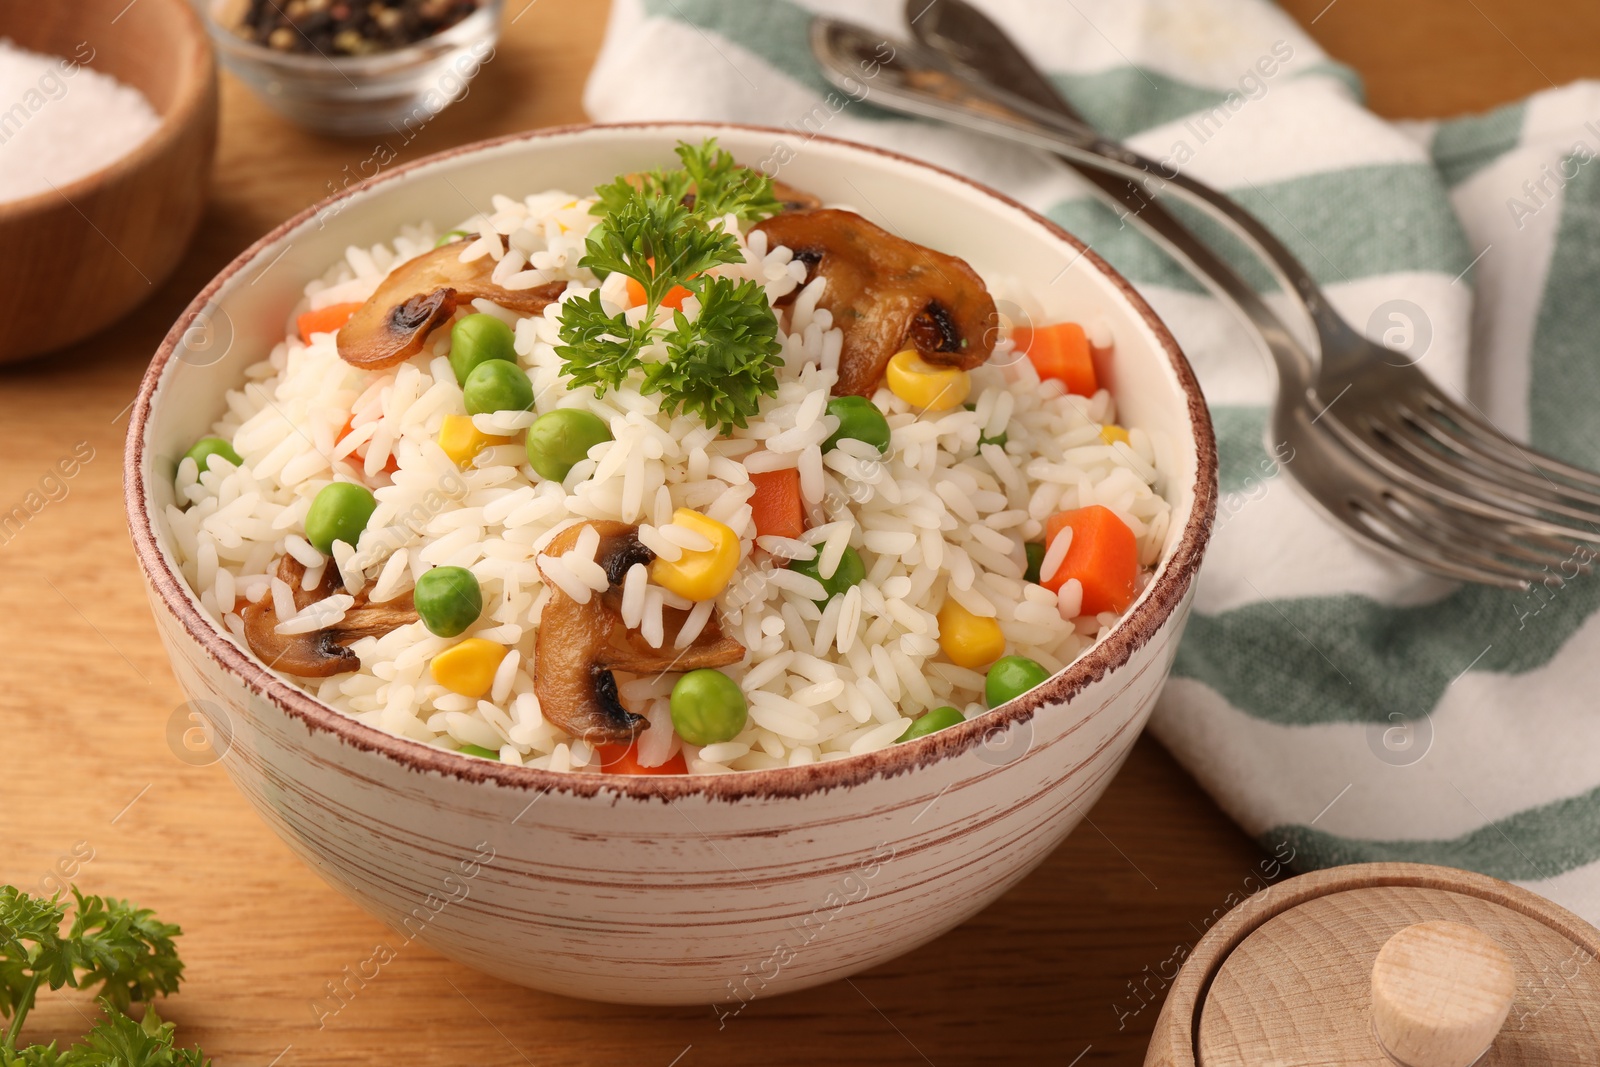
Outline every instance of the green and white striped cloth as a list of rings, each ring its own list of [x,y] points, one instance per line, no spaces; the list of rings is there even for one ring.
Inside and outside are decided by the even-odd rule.
[[[1202,288],[1098,201],[1059,162],[1037,153],[894,115],[843,95],[824,83],[806,47],[812,11],[832,12],[904,37],[898,0],[616,0],[609,32],[585,95],[594,119],[695,118],[774,124],[892,147],[961,171],[1010,193],[1074,231],[1139,286],[1176,335],[1198,370],[1219,429],[1223,501],[1190,626],[1152,728],[1233,817],[1271,849],[1288,840],[1303,867],[1395,858],[1460,866],[1522,883],[1600,922],[1600,583],[1586,579],[1525,594],[1449,586],[1380,561],[1330,527],[1299,493],[1264,434],[1275,378],[1250,337]],[[1298,254],[1351,322],[1405,350],[1447,388],[1462,388],[1506,431],[1580,463],[1600,467],[1600,315],[1600,86],[1573,84],[1478,118],[1392,125],[1363,110],[1358,78],[1326,57],[1294,21],[1264,0],[996,0],[990,8],[1085,115],[1107,132],[1236,196]],[[1263,267],[1233,249],[1232,260],[1289,316]]]

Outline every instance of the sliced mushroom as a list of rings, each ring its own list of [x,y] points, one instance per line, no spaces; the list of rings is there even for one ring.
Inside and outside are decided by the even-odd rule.
[[[881,381],[890,356],[910,344],[931,364],[971,369],[982,364],[992,352],[998,318],[995,304],[980,276],[964,261],[897,237],[854,213],[833,208],[784,212],[753,227],[766,233],[769,247],[786,246],[811,269],[811,278],[824,277],[827,283],[817,306],[829,310],[844,336],[835,395],[871,396]]]
[[[460,303],[480,298],[488,299],[505,308],[530,315],[541,313],[546,306],[559,300],[567,284],[561,280],[525,290],[507,290],[490,280],[496,261],[488,255],[466,263],[459,261],[463,246],[452,242],[412,259],[391,271],[376,291],[337,333],[339,356],[352,365],[373,371],[393,366],[419,353],[429,333],[449,320]]]
[[[369,603],[365,591],[355,597],[355,603],[340,622],[324,630],[292,635],[279,634],[275,629],[280,622],[272,596],[246,606],[241,613],[248,645],[269,667],[298,677],[326,677],[359,669],[360,660],[347,646],[362,637],[381,636],[400,626],[415,622],[418,618],[410,594],[382,604]],[[279,561],[276,575],[293,589],[294,606],[297,611],[338,592],[342,587],[337,569],[329,564],[320,583],[310,591],[301,588],[306,567],[287,553]]]
[[[551,582],[551,595],[541,615],[535,646],[534,689],[545,718],[571,735],[595,744],[629,743],[646,725],[644,717],[628,711],[621,701],[613,670],[641,673],[690,670],[736,664],[746,654],[743,645],[724,635],[713,617],[689,646],[681,651],[673,647],[689,612],[678,609],[665,610],[663,648],[652,648],[641,635],[623,625],[620,613],[620,585],[633,563],[650,563],[655,555],[637,540],[637,527],[619,522],[598,520],[572,526],[553,539],[544,554],[555,558],[571,550],[586,525],[594,528],[601,538],[596,560],[605,571],[611,587],[581,604]]]

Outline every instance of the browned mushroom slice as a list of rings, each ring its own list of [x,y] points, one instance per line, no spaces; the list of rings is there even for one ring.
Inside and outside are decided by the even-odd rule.
[[[351,365],[372,370],[391,367],[419,353],[429,333],[449,320],[460,303],[480,298],[488,299],[503,307],[529,315],[538,314],[561,297],[567,284],[561,280],[525,290],[507,290],[490,280],[496,262],[488,255],[467,263],[459,261],[463,245],[454,242],[425,253],[393,269],[376,291],[337,333],[339,355]]]
[[[554,538],[543,554],[554,558],[571,550],[586,525],[594,528],[601,538],[596,557],[612,587],[580,604],[551,582],[551,595],[541,615],[535,646],[534,687],[544,718],[568,733],[594,744],[628,743],[647,725],[643,717],[628,711],[620,701],[614,670],[645,673],[725,666],[739,661],[745,654],[744,646],[724,635],[714,617],[685,650],[672,647],[688,613],[668,609],[662,649],[655,649],[621,623],[619,586],[631,565],[653,561],[653,553],[637,540],[637,527],[613,521],[593,521],[568,528]]]
[[[992,351],[998,317],[995,304],[980,276],[966,262],[895,236],[852,212],[831,209],[784,212],[755,226],[767,235],[769,247],[788,246],[810,269],[810,277],[823,276],[827,282],[818,306],[829,310],[844,334],[835,394],[870,396],[879,385],[891,355],[910,344],[931,364],[971,369],[982,364]]]
[[[246,606],[241,613],[248,645],[269,667],[299,677],[326,677],[359,669],[360,660],[347,646],[362,637],[380,636],[418,619],[410,594],[382,604],[371,604],[363,592],[338,624],[320,631],[289,635],[275,632],[280,622],[271,596]],[[291,587],[296,611],[338,592],[341,587],[337,569],[328,565],[318,586],[309,591],[301,588],[305,567],[288,554],[279,559],[276,575]]]
[[[742,644],[723,633],[716,617],[710,619],[686,649],[675,649],[675,643],[690,612],[682,609],[666,608],[664,612],[664,636],[661,649],[653,648],[636,632],[624,630],[621,640],[626,647],[617,647],[616,643],[602,655],[607,668],[637,673],[647,673],[669,671],[680,672],[725,666],[739,662],[747,651]]]

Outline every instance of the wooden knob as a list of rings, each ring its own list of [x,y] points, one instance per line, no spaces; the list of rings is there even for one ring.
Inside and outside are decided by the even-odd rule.
[[[1515,993],[1515,975],[1509,958],[1494,940],[1473,927],[1449,921],[1430,921],[1410,926],[1393,935],[1379,951],[1372,973],[1372,1005],[1375,1034],[1391,1058],[1408,1067],[1469,1067],[1488,1049],[1507,1018]]]

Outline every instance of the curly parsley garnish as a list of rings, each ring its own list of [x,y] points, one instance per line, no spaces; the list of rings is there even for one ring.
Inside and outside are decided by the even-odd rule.
[[[756,221],[778,212],[782,207],[774,192],[772,180],[759,171],[738,165],[731,154],[717,146],[715,138],[708,138],[697,147],[681,141],[675,151],[682,163],[682,167],[620,176],[611,183],[596,187],[598,202],[591,212],[598,215],[614,214],[636,195],[661,196],[678,202],[692,195],[692,210],[703,218],[714,219],[733,212],[741,221]]]
[[[10,886],[0,886],[0,1020],[8,1021],[0,1038],[0,1067],[205,1067],[210,1061],[197,1049],[174,1048],[173,1024],[162,1022],[153,1007],[146,1006],[141,1021],[127,1015],[133,1002],[177,991],[183,968],[173,944],[180,928],[157,920],[150,910],[136,908],[125,901],[82,894],[73,887],[73,918],[65,934],[60,931],[66,916],[66,902],[33,897]],[[53,1044],[16,1047],[22,1026],[40,988],[96,988],[105,1017],[93,1026],[81,1042],[60,1050]]]
[[[643,318],[607,314],[598,292],[562,304],[559,355],[574,387],[594,386],[597,396],[641,373],[640,392],[646,395],[661,393],[668,414],[687,410],[723,432],[746,425],[762,397],[776,394],[781,349],[776,319],[761,284],[710,276],[710,269],[744,259],[736,235],[721,228],[725,214],[743,221],[757,220],[780,210],[769,178],[737,163],[710,138],[699,146],[678,145],[682,168],[621,177],[598,188],[594,213],[603,217],[590,234],[581,264],[602,278],[616,272],[635,281],[645,294]],[[677,309],[669,325],[656,325],[657,313],[668,295],[680,287],[693,295],[700,308],[693,320]]]

